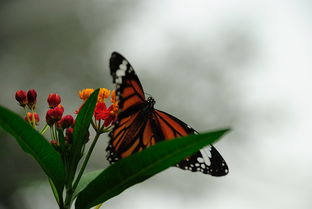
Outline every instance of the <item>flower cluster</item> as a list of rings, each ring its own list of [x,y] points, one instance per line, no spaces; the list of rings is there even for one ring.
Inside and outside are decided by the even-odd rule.
[[[72,143],[73,130],[75,122],[75,121],[73,117],[74,116],[68,115],[63,116],[64,111],[64,107],[59,103],[61,103],[61,99],[60,95],[53,93],[55,94],[49,94],[49,95],[47,99],[48,107],[50,108],[46,113],[46,122],[47,124],[54,133],[54,138],[52,133],[52,138],[51,143],[54,147],[59,147],[59,138],[56,132],[57,128],[58,129],[65,131],[65,140],[66,146],[71,145]]]
[[[70,208],[73,201],[76,197],[74,195],[96,144],[101,134],[110,132],[117,118],[118,112],[118,102],[116,99],[116,92],[105,88],[97,89],[98,97],[94,96],[88,100],[95,89],[84,89],[78,92],[82,102],[79,109],[75,111],[79,119],[76,121],[73,116],[64,114],[64,108],[61,104],[62,100],[60,95],[55,93],[49,94],[46,100],[45,123],[40,131],[41,135],[49,135],[45,132],[50,131],[49,141],[50,145],[46,143],[45,146],[35,147],[35,153],[44,151],[48,149],[55,149],[58,153],[63,164],[64,170],[64,184],[56,184],[50,183],[54,193],[57,192],[58,201],[60,208]],[[25,129],[39,129],[39,116],[36,112],[37,98],[37,92],[33,89],[28,91],[18,90],[15,94],[15,98],[19,104],[25,111],[25,121],[33,127],[25,127]],[[94,130],[94,138],[90,140],[90,146],[85,146],[90,137],[89,128],[90,123]],[[39,137],[38,140],[44,140],[44,137]],[[94,106],[93,115],[91,112]],[[59,185],[59,188],[54,187]],[[32,133],[35,135],[39,133]],[[31,139],[31,137],[25,140]],[[83,108],[86,103],[87,105]],[[79,132],[79,127],[81,127]],[[54,152],[53,154],[58,154]]]
[[[57,129],[65,130],[65,141],[69,146],[72,142],[72,138],[75,119],[71,115],[67,115],[63,116],[64,108],[61,104],[61,98],[59,94],[54,93],[48,95],[47,101],[49,110],[47,110],[45,120],[46,118],[46,124],[41,133],[44,134],[48,127],[50,127],[51,137],[50,143],[57,148],[59,145],[59,138],[57,133]],[[18,90],[15,95],[16,100],[19,102],[20,106],[24,108],[26,113],[25,120],[31,125],[35,128],[38,126],[39,119],[39,115],[35,112],[37,99],[37,92],[33,89],[27,92],[23,90]]]
[[[97,103],[94,112],[94,120],[92,124],[95,130],[100,132],[104,132],[110,128],[117,118],[118,110],[118,103],[116,100],[116,95],[115,90],[111,91],[105,88],[100,88],[100,90],[98,96]],[[82,107],[84,103],[94,91],[94,89],[87,88],[80,91],[79,92],[79,96],[83,101]],[[110,98],[110,105],[108,108],[106,103],[108,98]],[[80,109],[75,112],[78,113]]]
[[[36,104],[37,100],[37,92],[33,89],[29,90],[27,92],[23,90],[18,90],[15,95],[16,100],[18,101],[20,106],[24,108],[25,112],[25,120],[34,127],[38,125],[40,119],[38,114],[35,111]]]
[[[75,121],[72,115],[67,115],[63,116],[64,112],[64,108],[61,104],[61,98],[59,94],[54,93],[48,95],[47,99],[48,109],[46,112],[45,118],[46,124],[40,133],[44,134],[48,128],[50,129],[51,137],[50,143],[58,150],[60,151],[60,139],[59,135],[58,130],[62,130],[64,135],[65,143],[65,149],[71,146],[73,140],[73,136]],[[100,134],[109,131],[112,125],[117,118],[118,110],[118,103],[116,100],[116,95],[115,91],[111,91],[105,88],[101,88],[99,92],[96,106],[94,111],[94,115],[92,125],[96,132]],[[23,90],[18,90],[15,95],[16,100],[20,103],[18,104],[25,109],[25,120],[31,125],[35,128],[38,126],[39,120],[39,115],[35,112],[37,99],[37,92],[33,89],[27,92]],[[79,96],[83,101],[81,107],[74,113],[78,114],[84,103],[89,97],[93,93],[94,89],[85,89],[80,91],[79,92]],[[89,139],[89,131],[85,138],[85,142],[87,143]],[[110,104],[107,108],[107,101],[110,97]]]

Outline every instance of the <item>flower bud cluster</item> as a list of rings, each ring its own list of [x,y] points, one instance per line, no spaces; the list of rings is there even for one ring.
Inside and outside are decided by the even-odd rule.
[[[54,138],[51,140],[51,144],[59,150],[60,143],[59,142],[59,137],[56,130],[58,129],[63,131],[63,134],[65,131],[65,145],[68,149],[72,143],[73,139],[73,133],[75,121],[73,117],[74,116],[68,115],[63,116],[64,111],[64,107],[61,104],[61,98],[59,94],[54,93],[49,95],[47,99],[48,107],[50,108],[46,113],[46,122],[47,124],[54,133]],[[53,138],[53,134],[51,134],[52,136]]]
[[[34,109],[36,104],[37,98],[37,92],[33,89],[29,90],[27,92],[23,90],[18,90],[15,95],[16,100],[19,102],[20,106],[24,107],[27,106],[30,108],[28,109]]]
[[[27,91],[21,90],[16,91],[15,96],[15,98],[21,107],[23,107],[25,111],[25,121],[26,121],[31,125],[34,127],[37,126],[40,120],[39,116],[35,111],[37,100],[37,92],[33,89],[31,89]]]
[[[61,98],[59,94],[53,93],[48,95],[47,100],[48,105],[49,109],[47,110],[45,118],[46,124],[50,129],[51,135],[51,139],[50,141],[51,145],[59,150],[60,142],[58,134],[58,129],[62,130],[66,137],[64,137],[66,146],[70,146],[72,144],[75,121],[72,115],[67,115],[63,116],[64,112],[64,108],[61,104]],[[33,89],[27,91],[21,90],[16,91],[15,98],[21,107],[25,108],[25,120],[35,128],[38,126],[39,120],[39,115],[35,112],[37,100],[37,92]],[[42,134],[47,130],[44,128]],[[86,141],[88,141],[88,137],[86,137]]]
[[[58,151],[63,152],[70,149],[73,140],[75,121],[72,115],[64,115],[64,108],[61,104],[62,100],[60,94],[52,93],[47,96],[48,110],[46,111],[45,120],[46,124],[40,133],[44,134],[47,129],[50,128],[51,137],[50,144]],[[92,123],[93,128],[99,133],[108,132],[117,118],[118,112],[118,102],[116,99],[116,93],[105,88],[101,88],[98,95],[97,102],[94,112],[94,115]],[[15,98],[21,107],[25,108],[25,120],[35,128],[38,124],[40,120],[39,115],[35,112],[37,101],[37,92],[33,89],[27,91],[21,90],[16,91]],[[94,89],[84,89],[79,92],[79,95],[83,102],[80,108],[74,113],[78,114],[86,101],[94,91]],[[87,132],[85,139],[86,144],[89,140],[90,132]],[[63,131],[65,141],[59,139],[63,136],[59,136]],[[107,101],[111,104],[107,108]]]

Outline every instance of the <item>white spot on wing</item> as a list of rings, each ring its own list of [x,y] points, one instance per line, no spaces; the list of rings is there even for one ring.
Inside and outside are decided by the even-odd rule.
[[[199,157],[198,156],[197,160],[199,163],[203,163],[204,161],[204,159]]]
[[[209,167],[211,163],[210,159],[211,155],[210,150],[211,150],[211,146],[210,145],[200,150],[201,154],[202,154],[204,161]]]
[[[120,67],[121,68],[117,70],[116,75],[119,77],[125,76],[125,73],[126,69],[122,69],[121,66],[125,66],[124,65],[120,65]]]
[[[116,78],[115,82],[118,84],[121,84],[122,82],[122,77],[117,77],[119,78]]]

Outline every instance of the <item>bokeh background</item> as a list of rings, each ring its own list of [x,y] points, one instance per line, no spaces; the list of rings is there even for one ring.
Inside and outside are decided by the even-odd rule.
[[[146,91],[156,99],[156,107],[174,115],[191,125],[200,132],[230,126],[233,131],[215,145],[229,164],[230,172],[226,177],[218,178],[171,168],[129,189],[104,204],[103,208],[135,209],[156,209],[160,208],[181,209],[195,208],[200,209],[263,209],[311,208],[312,178],[311,88],[311,71],[312,3],[307,0],[252,0],[210,1],[202,0],[192,1],[182,0],[160,1],[67,0],[42,1],[20,0],[0,0],[0,104],[22,114],[14,98],[15,90],[35,88],[39,94],[38,111],[43,119],[47,108],[45,100],[49,93],[58,93],[62,96],[66,114],[72,113],[80,106],[77,91],[84,88],[113,87],[108,68],[108,61],[112,51],[117,51],[127,57],[136,70]],[[57,209],[46,178],[40,168],[30,156],[24,154],[11,137],[0,131],[0,209]],[[88,170],[106,167],[105,150],[108,137],[101,138],[89,165]]]

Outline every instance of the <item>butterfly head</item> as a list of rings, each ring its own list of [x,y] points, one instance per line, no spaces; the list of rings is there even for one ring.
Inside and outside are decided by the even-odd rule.
[[[147,102],[149,106],[150,107],[154,107],[155,103],[155,101],[152,97],[148,97]]]

